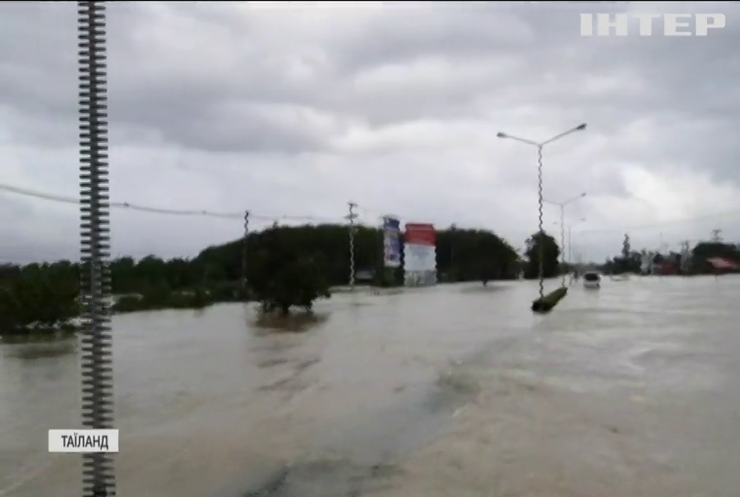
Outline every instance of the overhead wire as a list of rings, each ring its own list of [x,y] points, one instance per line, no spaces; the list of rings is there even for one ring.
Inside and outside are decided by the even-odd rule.
[[[154,214],[181,216],[206,217],[225,219],[236,219],[243,220],[245,211],[233,212],[221,212],[208,210],[182,209],[177,209],[158,207],[129,202],[111,201],[110,208],[125,209]],[[22,196],[37,198],[50,201],[75,205],[79,205],[79,199],[71,196],[49,193],[7,184],[0,184],[0,191],[4,191]],[[255,214],[250,211],[250,219],[272,222],[279,221],[314,222],[332,222],[341,223],[345,222],[345,216],[338,215],[334,217],[309,215],[277,215]],[[367,217],[374,217],[379,212],[357,205],[357,208],[365,213]],[[363,224],[375,224],[367,219],[361,219],[357,216],[356,222]],[[382,217],[379,213],[378,220]]]
[[[111,201],[109,207],[147,213],[178,216],[205,217],[244,220],[244,211],[226,212],[198,209],[176,209],[152,206],[123,201]],[[609,228],[584,229],[576,232],[580,235],[627,232],[659,228],[669,225],[682,224],[723,217],[740,215],[740,208],[726,211],[690,217],[673,219],[648,224]],[[13,194],[73,205],[79,205],[80,201],[77,197],[39,191],[23,187],[0,183],[0,190]],[[250,210],[250,219],[264,221],[282,221],[340,223],[344,222],[344,216],[339,215],[335,217],[308,215],[293,215],[287,214],[279,215],[253,214]],[[367,217],[377,217],[378,222],[358,219],[360,224],[379,224],[379,220],[385,215],[376,210],[365,207],[360,204],[358,210],[365,213]],[[399,214],[398,216],[406,220],[415,216],[404,216]]]
[[[142,212],[167,215],[188,216],[197,216],[228,219],[243,219],[245,211],[233,212],[221,212],[206,210],[196,210],[176,209],[148,206],[130,202],[110,202],[111,208],[127,209]],[[78,198],[56,194],[52,194],[6,184],[0,184],[0,190],[19,195],[37,198],[51,201],[76,205],[81,202]],[[318,221],[328,222],[338,220],[342,217],[333,218],[305,215],[263,215],[250,213],[250,218],[265,221],[275,221],[284,220],[313,222]]]

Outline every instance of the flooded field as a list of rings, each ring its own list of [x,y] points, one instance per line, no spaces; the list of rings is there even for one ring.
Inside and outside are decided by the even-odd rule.
[[[342,293],[317,307],[318,321],[305,333],[267,331],[253,326],[253,311],[240,305],[217,306],[204,312],[172,311],[116,316],[114,323],[116,417],[122,440],[116,462],[118,496],[402,497],[737,497],[740,483],[740,349],[740,278],[652,278],[605,282],[600,292],[576,287],[549,316],[533,316],[528,307],[536,292],[536,283],[450,285],[392,294]],[[0,344],[0,497],[80,497],[80,456],[46,453],[46,429],[80,427],[78,357],[74,341],[49,344]]]

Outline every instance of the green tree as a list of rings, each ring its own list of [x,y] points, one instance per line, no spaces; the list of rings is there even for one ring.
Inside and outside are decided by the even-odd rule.
[[[740,248],[736,245],[715,241],[706,241],[704,242],[699,242],[693,249],[691,253],[692,265],[691,271],[695,273],[710,274],[715,272],[715,268],[706,261],[711,258],[722,258],[740,264]]]
[[[276,226],[269,230],[250,233],[246,241],[240,239],[206,248],[193,258],[176,258],[168,260],[152,255],[136,260],[130,257],[116,258],[109,263],[112,288],[114,295],[131,295],[114,306],[115,311],[129,311],[170,307],[196,307],[216,301],[242,301],[253,296],[243,284],[243,262],[245,249],[252,294],[256,290],[273,296],[271,305],[277,308],[289,305],[308,307],[332,285],[347,285],[349,278],[350,260],[347,225],[337,224],[298,226]],[[437,264],[440,281],[485,281],[517,278],[520,266],[517,254],[508,243],[492,231],[463,229],[454,226],[437,231]],[[0,289],[4,294],[0,319],[16,322],[38,322],[40,318],[53,321],[52,315],[67,316],[78,304],[71,305],[66,290],[56,297],[67,303],[55,312],[51,304],[40,305],[27,295],[43,292],[48,302],[54,292],[43,282],[62,281],[76,292],[83,267],[77,262],[59,261],[54,263],[29,264],[22,266],[7,264],[0,266]],[[383,268],[383,246],[381,229],[358,225],[355,234],[355,270],[374,274],[373,283],[390,287],[401,283],[403,269]],[[287,282],[300,281],[306,291],[298,292]],[[275,236],[279,237],[281,256],[270,252],[277,242]],[[278,279],[272,282],[266,275],[277,275]]]
[[[717,242],[713,242],[700,242],[692,249],[692,256],[698,260],[704,260],[715,257],[719,257],[740,263],[740,251],[737,246],[727,243]]]
[[[636,268],[633,261],[629,234],[625,234],[624,237],[620,257],[614,257],[612,265],[612,274],[622,274],[626,272],[639,272],[639,264]]]
[[[79,307],[77,299],[79,292],[77,281],[66,268],[64,262],[50,265],[29,265],[20,277],[8,282],[0,287],[0,333],[13,333],[26,332],[32,324],[38,330],[51,331],[67,324],[70,319],[78,315]]]
[[[442,281],[458,282],[506,279],[513,279],[517,277],[518,267],[517,262],[518,256],[515,250],[505,241],[492,232],[484,230],[470,230],[457,228],[453,225],[449,230],[442,230],[437,233],[437,263]]]
[[[330,298],[329,285],[326,275],[326,261],[318,252],[302,252],[291,241],[284,231],[278,227],[269,229],[262,233],[264,242],[261,250],[256,253],[248,275],[249,286],[254,296],[260,303],[263,312],[272,312],[277,311],[287,315],[292,307],[299,306],[310,312],[315,300],[322,297]]]
[[[539,272],[540,256],[541,250],[543,255],[543,276],[546,278],[557,276],[559,272],[559,263],[560,249],[555,239],[544,231],[533,234],[526,241],[526,250],[525,255],[527,260],[525,265],[524,276],[527,279],[534,279],[539,277]]]

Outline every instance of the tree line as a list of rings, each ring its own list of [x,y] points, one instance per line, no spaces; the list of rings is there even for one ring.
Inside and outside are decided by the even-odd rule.
[[[651,262],[655,264],[672,263],[676,265],[678,274],[690,274],[695,275],[716,273],[715,269],[707,260],[714,258],[721,258],[740,265],[740,245],[715,241],[701,241],[688,251],[689,261],[682,260],[687,255],[679,252],[671,251],[665,253],[651,252]],[[608,274],[641,273],[643,259],[649,252],[645,249],[638,251],[632,250],[630,243],[629,235],[625,235],[621,253],[617,256],[608,259],[598,268]]]
[[[277,226],[250,234],[247,238],[205,248],[196,257],[164,259],[151,255],[138,260],[128,257],[113,259],[108,265],[112,293],[117,297],[112,305],[114,313],[152,309],[204,307],[215,302],[258,300],[265,310],[287,312],[293,305],[309,309],[317,298],[329,296],[330,287],[349,284],[350,273],[349,230],[346,225],[326,224],[291,227]],[[558,247],[553,238],[546,234],[534,235],[527,241],[527,261],[523,260],[510,244],[493,232],[453,227],[437,231],[437,263],[440,282],[457,282],[514,279],[524,272],[525,277],[537,277],[540,240],[544,240],[546,277],[557,274]],[[0,266],[0,330],[25,328],[33,322],[55,327],[78,314],[81,275],[86,271],[79,262],[58,261],[23,265],[7,264]],[[402,285],[403,269],[389,270],[383,267],[383,249],[382,230],[359,225],[354,231],[354,259],[358,283],[382,286]]]

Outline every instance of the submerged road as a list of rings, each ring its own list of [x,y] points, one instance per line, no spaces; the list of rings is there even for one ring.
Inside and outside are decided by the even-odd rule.
[[[601,291],[589,292],[577,286],[549,316],[535,316],[528,310],[537,285],[520,282],[445,286],[384,295],[340,294],[317,307],[320,319],[305,333],[269,332],[254,325],[252,312],[239,305],[218,306],[202,312],[168,311],[117,316],[114,321],[116,415],[121,436],[117,467],[118,496],[386,497],[487,496],[510,497],[737,497],[740,486],[740,337],[740,278],[652,278],[605,283]],[[0,497],[80,496],[80,456],[46,453],[46,429],[79,427],[79,377],[76,345],[74,341],[49,344],[0,344]]]

